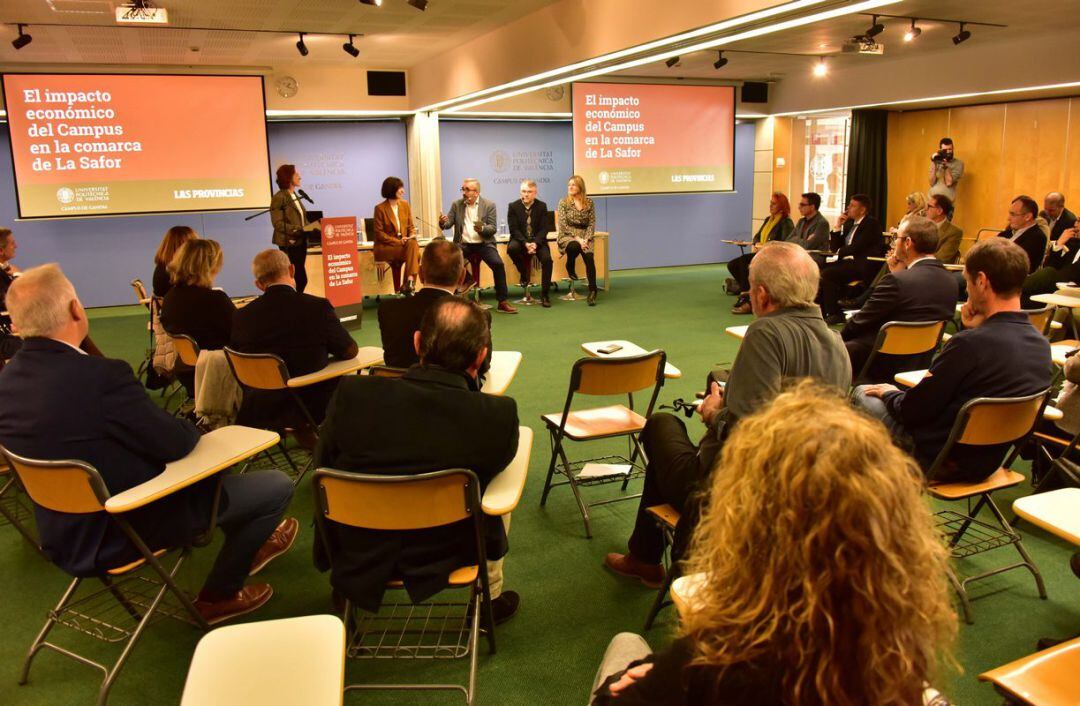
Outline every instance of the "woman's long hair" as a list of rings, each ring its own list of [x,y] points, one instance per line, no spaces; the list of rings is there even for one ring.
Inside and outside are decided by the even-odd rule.
[[[775,665],[782,675],[785,703],[791,706],[912,706],[920,703],[924,683],[933,677],[940,657],[948,656],[957,625],[946,574],[948,555],[922,494],[922,476],[915,462],[894,446],[883,426],[853,410],[843,399],[806,381],[777,397],[765,410],[742,420],[727,442],[712,476],[711,493],[693,539],[688,561],[689,572],[705,572],[709,578],[695,596],[682,630],[695,643],[695,666],[722,670],[731,665],[752,661]]]
[[[177,251],[167,267],[172,284],[184,284],[199,287],[212,288],[214,279],[222,267],[223,261],[223,252],[218,242],[211,239],[192,239],[184,243]]]
[[[771,194],[771,197],[777,201],[778,205],[778,211],[781,219],[790,217],[791,209],[789,198],[784,193],[776,191]]]
[[[172,259],[178,249],[187,241],[198,237],[197,233],[191,228],[187,226],[173,226],[168,230],[163,238],[155,255],[154,260],[155,265],[167,266]]]

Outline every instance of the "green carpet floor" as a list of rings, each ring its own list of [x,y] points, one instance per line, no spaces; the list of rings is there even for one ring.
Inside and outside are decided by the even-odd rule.
[[[619,631],[640,631],[654,592],[609,574],[600,564],[607,551],[624,551],[637,503],[610,504],[594,510],[593,539],[586,539],[569,488],[556,489],[543,510],[538,504],[550,451],[539,415],[562,409],[572,362],[583,355],[580,345],[583,341],[626,338],[646,348],[662,347],[684,376],[665,385],[659,401],[693,397],[710,367],[733,361],[738,341],[724,334],[724,327],[750,320],[727,313],[732,301],[720,288],[726,273],[722,265],[620,272],[594,308],[555,300],[551,309],[523,308],[518,316],[494,315],[494,339],[497,349],[522,351],[525,358],[508,394],[517,400],[520,420],[536,431],[525,497],[513,515],[505,586],[522,594],[520,614],[498,629],[498,655],[490,656],[481,642],[478,704],[584,704],[599,659],[610,637]],[[956,655],[963,671],[946,677],[938,686],[958,704],[999,703],[992,689],[976,680],[981,671],[1030,653],[1039,637],[1072,635],[1080,629],[1080,584],[1068,569],[1069,546],[1045,533],[1024,525],[1025,542],[1045,576],[1049,601],[1039,601],[1031,575],[1015,570],[973,586],[975,626],[962,626]],[[37,556],[11,528],[0,528],[0,595],[4,596],[0,645],[0,704],[92,704],[99,683],[96,671],[48,651],[38,655],[28,686],[15,683],[25,651],[67,582],[66,576]],[[171,620],[152,625],[112,690],[112,704],[166,704],[178,701],[199,632]],[[302,519],[302,532],[294,549],[258,576],[276,588],[272,601],[249,619],[258,620],[331,612],[328,581],[311,566],[311,490],[306,480],[297,492],[290,511]],[[107,355],[138,363],[146,343],[145,312],[135,306],[92,311],[91,333]],[[458,704],[462,698],[450,693],[351,693],[346,702],[377,704]],[[367,662],[348,665],[348,680],[356,683],[409,676],[387,665]],[[465,661],[411,666],[419,676],[447,680],[465,676]],[[201,549],[183,572],[183,584],[197,588],[215,551]],[[674,625],[671,607],[647,636],[655,648],[669,641]],[[361,345],[379,345],[374,308],[368,308],[357,338]],[[1025,486],[998,496],[1002,507],[1030,489]],[[688,423],[694,439],[701,433],[697,420]],[[1004,549],[988,558],[1013,561]],[[610,485],[592,492],[617,493]],[[90,642],[75,637],[76,646]]]

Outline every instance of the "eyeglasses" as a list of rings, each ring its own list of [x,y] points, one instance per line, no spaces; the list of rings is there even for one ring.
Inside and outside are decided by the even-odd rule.
[[[468,193],[476,191],[478,191],[477,189],[473,188],[466,187],[462,187],[461,190],[462,193]]]
[[[798,207],[802,208],[803,207],[809,207],[810,205],[809,203],[805,202],[800,202],[799,204],[798,202]]]

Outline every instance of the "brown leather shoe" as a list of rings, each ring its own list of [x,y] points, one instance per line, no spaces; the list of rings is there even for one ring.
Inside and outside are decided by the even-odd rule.
[[[648,564],[641,561],[630,554],[608,553],[605,558],[604,563],[607,568],[620,575],[640,580],[644,585],[650,588],[657,589],[661,587],[665,579],[665,570],[661,564]]]
[[[517,314],[518,310],[510,304],[507,300],[504,300],[499,303],[497,308],[499,312],[510,314]]]
[[[274,559],[284,554],[293,546],[299,530],[299,521],[295,518],[287,518],[282,521],[255,555],[249,575],[255,575]]]
[[[251,612],[263,606],[273,594],[273,588],[268,584],[253,584],[244,587],[234,595],[222,600],[209,601],[201,598],[194,601],[195,607],[209,625],[215,625]]]
[[[731,313],[737,315],[743,315],[752,313],[752,304],[748,301],[742,304],[738,304],[731,309]]]

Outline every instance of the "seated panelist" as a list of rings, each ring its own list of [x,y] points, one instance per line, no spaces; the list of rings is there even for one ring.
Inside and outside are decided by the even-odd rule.
[[[509,204],[507,220],[510,236],[508,247],[508,254],[518,268],[523,286],[531,282],[530,256],[540,260],[542,275],[541,303],[544,308],[550,308],[549,294],[553,264],[547,241],[547,231],[544,224],[548,213],[547,205],[536,198],[537,192],[536,182],[532,180],[524,180],[520,186],[521,199]]]
[[[438,223],[442,230],[453,229],[453,242],[461,246],[466,259],[474,255],[480,257],[491,269],[494,279],[499,312],[516,315],[517,309],[509,303],[504,265],[496,247],[497,215],[495,203],[480,197],[481,182],[474,178],[466,178],[461,186],[462,198],[454,201],[448,214],[439,216]]]
[[[375,261],[389,263],[393,276],[394,290],[409,295],[414,291],[420,260],[420,249],[416,237],[416,231],[409,203],[404,200],[405,189],[402,179],[391,176],[384,180],[381,191],[384,200],[376,205],[373,218],[374,240],[373,252]]]
[[[589,306],[596,306],[598,290],[593,246],[594,240],[596,217],[594,202],[588,198],[584,179],[578,175],[574,175],[568,180],[567,195],[558,203],[558,247],[566,258],[566,270],[571,279],[577,279],[576,262],[579,255],[585,264],[589,293],[587,299]]]

